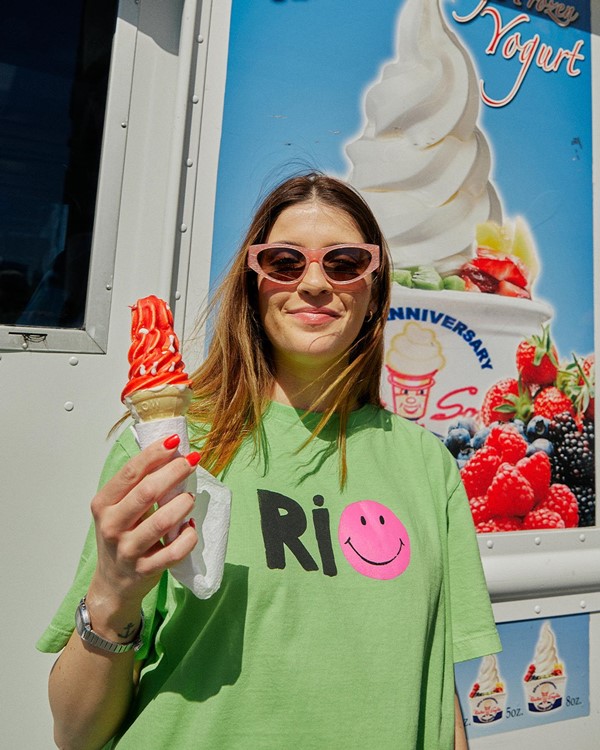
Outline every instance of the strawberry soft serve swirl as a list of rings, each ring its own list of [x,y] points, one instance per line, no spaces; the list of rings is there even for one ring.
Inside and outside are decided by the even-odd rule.
[[[128,382],[121,395],[123,401],[134,392],[142,390],[155,390],[168,385],[180,386],[182,389],[191,385],[191,381],[185,371],[179,348],[179,341],[173,329],[173,318],[171,310],[163,300],[151,295],[138,301],[132,308],[131,343],[128,356],[130,365]]]

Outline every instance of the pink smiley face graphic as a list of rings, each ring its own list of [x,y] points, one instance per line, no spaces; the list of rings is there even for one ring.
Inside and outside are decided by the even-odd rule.
[[[341,514],[338,530],[338,538],[343,554],[352,567],[361,574],[368,577],[383,580],[389,580],[402,574],[410,563],[410,542],[407,530],[395,514],[383,504],[370,500],[364,500],[348,505]]]

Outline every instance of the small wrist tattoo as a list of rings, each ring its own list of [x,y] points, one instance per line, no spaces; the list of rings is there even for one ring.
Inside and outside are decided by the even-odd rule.
[[[118,637],[124,639],[130,638],[135,631],[135,627],[133,623],[130,622],[124,627],[123,632],[117,632]]]

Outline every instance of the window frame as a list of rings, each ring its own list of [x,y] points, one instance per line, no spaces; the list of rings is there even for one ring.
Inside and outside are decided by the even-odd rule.
[[[94,219],[84,321],[83,328],[68,328],[6,324],[0,325],[0,350],[9,351],[63,352],[104,354],[107,350],[108,334],[120,210],[137,35],[139,20],[139,3],[134,0],[119,0],[111,56]]]

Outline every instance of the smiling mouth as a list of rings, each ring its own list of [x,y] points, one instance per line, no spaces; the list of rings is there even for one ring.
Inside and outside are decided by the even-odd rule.
[[[362,555],[358,551],[351,542],[351,537],[348,537],[345,543],[349,545],[354,552],[365,562],[371,565],[381,566],[386,565],[390,563],[396,559],[400,554],[404,545],[404,543],[400,537],[399,542],[400,545],[398,550],[394,556],[388,560],[379,562],[380,561],[376,561],[370,560]]]

